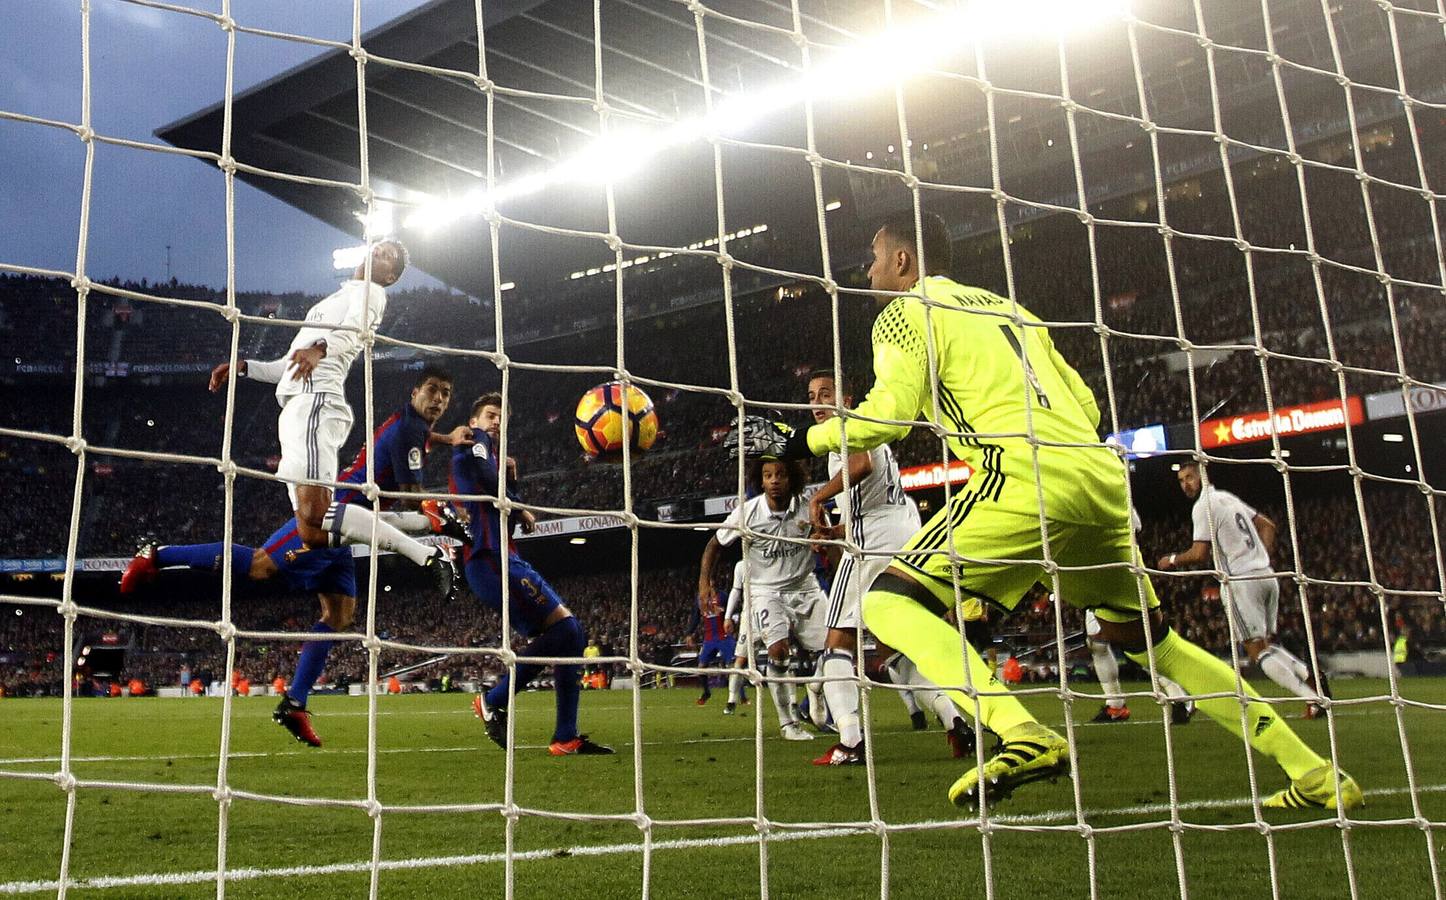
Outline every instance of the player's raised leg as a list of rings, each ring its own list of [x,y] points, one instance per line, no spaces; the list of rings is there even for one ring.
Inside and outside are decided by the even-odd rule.
[[[128,564],[121,577],[119,590],[121,594],[130,594],[156,579],[161,569],[179,567],[219,574],[224,564],[230,567],[233,579],[250,578],[253,560],[258,552],[253,548],[233,543],[228,552],[224,543],[215,542],[184,545],[157,545],[149,543],[143,545]]]

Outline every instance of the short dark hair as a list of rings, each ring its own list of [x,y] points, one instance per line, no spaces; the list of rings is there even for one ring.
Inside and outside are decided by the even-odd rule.
[[[483,394],[473,402],[469,415],[469,419],[477,417],[481,410],[487,406],[497,406],[499,410],[503,409],[502,395],[497,392],[489,392]]]
[[[451,385],[455,382],[451,372],[436,363],[428,363],[421,369],[413,383],[413,388],[421,388],[430,378]]]
[[[947,275],[952,267],[952,248],[947,226],[942,217],[934,213],[922,212],[920,216],[923,233],[923,255],[928,269],[921,274],[930,275]],[[917,256],[919,243],[912,208],[888,215],[882,222],[879,230]]]
[[[399,240],[394,238],[389,238],[378,242],[374,247],[378,247],[389,245],[395,246],[397,251],[402,269],[405,270],[410,264],[410,255],[408,250],[404,244]]]
[[[841,388],[838,380],[835,376],[834,370],[825,368],[819,368],[811,371],[807,378],[807,383],[819,378],[827,378],[834,382],[836,391],[846,397],[856,397],[854,390],[854,379],[848,375],[844,375]]]
[[[762,473],[765,464],[773,462],[782,463],[786,468],[789,478],[789,497],[794,498],[799,496],[807,485],[807,473],[801,461],[796,460],[755,459],[750,462],[746,475],[746,487],[751,495],[757,495],[762,493]]]

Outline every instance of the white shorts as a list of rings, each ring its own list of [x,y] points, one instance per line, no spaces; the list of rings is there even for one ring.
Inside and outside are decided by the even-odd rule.
[[[841,560],[835,572],[828,597],[828,604],[825,622],[827,628],[834,629],[854,630],[861,622],[861,605],[863,597],[874,582],[894,561],[892,556],[855,556],[846,554]]]
[[[1227,584],[1222,584],[1222,591],[1235,628],[1235,637],[1241,642],[1266,638],[1275,632],[1279,605],[1279,581],[1265,573],[1251,573],[1262,576],[1257,578],[1233,579]]]
[[[306,479],[335,482],[338,472],[338,452],[350,433],[353,423],[352,413],[344,398],[333,394],[318,393],[293,395],[282,408],[278,421],[278,436],[282,453],[276,474],[287,481],[287,488],[294,510],[297,504],[296,481]]]
[[[758,591],[753,594],[753,636],[766,647],[788,638],[790,632],[807,651],[822,651],[825,645],[827,599],[820,588],[811,591],[782,593]]]

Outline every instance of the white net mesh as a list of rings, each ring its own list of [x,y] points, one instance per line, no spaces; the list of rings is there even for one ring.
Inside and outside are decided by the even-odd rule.
[[[591,78],[571,76],[516,55],[516,36],[495,47],[489,9],[476,1],[468,34],[475,61],[394,58],[367,46],[356,0],[349,42],[249,27],[229,0],[213,11],[145,0],[106,2],[219,25],[226,39],[220,146],[213,153],[103,134],[92,116],[94,3],[81,0],[81,116],[70,122],[0,108],[6,126],[70,130],[85,147],[74,270],[0,259],[0,272],[68,281],[73,289],[75,387],[68,426],[0,428],[8,445],[65,447],[76,459],[59,599],[7,591],[0,602],[60,615],[63,687],[58,757],[5,759],[0,783],[53,782],[66,797],[57,872],[39,881],[0,871],[3,894],[214,883],[218,897],[235,883],[365,873],[375,897],[387,872],[501,863],[506,897],[530,891],[518,868],[557,856],[521,838],[529,822],[571,822],[571,857],[638,857],[627,881],[641,896],[677,894],[679,868],[656,874],[657,852],[757,846],[757,866],[725,869],[730,885],[797,893],[785,870],[806,859],[814,885],[846,895],[909,893],[929,863],[915,835],[979,835],[950,865],[988,896],[1018,894],[1021,861],[1079,838],[1048,873],[1051,892],[1110,894],[1126,841],[1168,833],[1174,875],[1153,875],[1155,890],[1213,895],[1231,889],[1215,835],[1259,835],[1272,897],[1305,891],[1283,875],[1304,832],[1338,830],[1341,879],[1322,892],[1372,895],[1383,866],[1363,863],[1362,831],[1389,834],[1389,858],[1424,875],[1401,892],[1441,896],[1431,782],[1439,735],[1440,702],[1406,689],[1393,658],[1404,619],[1440,625],[1443,581],[1436,409],[1446,272],[1438,207],[1446,94],[1446,12],[1439,3],[1137,4],[1004,4],[652,3],[612,0],[522,17],[591,56]],[[492,291],[465,323],[483,339],[377,326],[360,330],[368,497],[402,497],[375,487],[376,366],[403,351],[494,369],[520,420],[550,385],[611,379],[747,412],[810,410],[793,383],[757,377],[756,356],[792,339],[826,338],[813,355],[843,383],[869,374],[859,249],[884,211],[943,209],[964,263],[1043,319],[1063,352],[1095,388],[1108,432],[1179,420],[1172,459],[1201,461],[1206,484],[1237,469],[1276,472],[1284,515],[1276,571],[1298,603],[1306,664],[1319,673],[1354,628],[1386,687],[1327,701],[1316,750],[1409,804],[1408,814],[1377,818],[1345,810],[1282,821],[1261,806],[1283,779],[1246,748],[1240,767],[1223,730],[1185,741],[1162,720],[1163,796],[1111,793],[1110,748],[1084,732],[1075,704],[1104,698],[1067,665],[1079,616],[1064,604],[1022,610],[1046,664],[1041,684],[1013,691],[1050,710],[1076,761],[1067,808],[922,818],[894,813],[896,785],[940,795],[948,779],[920,777],[911,760],[866,741],[861,804],[812,805],[810,793],[838,789],[775,753],[763,669],[750,658],[746,675],[757,690],[750,770],[730,775],[752,799],[752,814],[679,813],[667,783],[672,747],[650,747],[651,684],[704,670],[646,652],[648,535],[698,528],[655,512],[665,467],[625,448],[620,467],[525,484],[539,502],[508,501],[505,465],[496,502],[507,528],[524,508],[544,517],[611,514],[628,530],[624,651],[591,659],[537,658],[538,663],[614,664],[631,679],[626,713],[613,706],[632,802],[528,803],[518,789],[524,753],[510,718],[499,800],[419,803],[380,789],[382,654],[433,654],[516,665],[505,575],[501,641],[436,643],[382,627],[387,587],[369,564],[364,627],[335,639],[365,652],[365,789],[335,796],[239,789],[232,775],[234,692],[222,691],[215,784],[82,776],[74,756],[76,654],[84,628],[120,622],[213,634],[226,648],[222,685],[232,685],[241,642],[299,642],[306,634],[238,626],[235,577],[222,565],[219,617],[191,619],[89,605],[75,592],[92,465],[132,459],[220,472],[225,546],[236,540],[237,493],[277,476],[239,462],[232,436],[266,422],[249,414],[228,379],[219,453],[164,452],[101,439],[87,423],[90,304],[97,298],[197,314],[199,327],[228,333],[231,367],[262,342],[245,328],[288,330],[304,321],[242,311],[237,277],[237,177],[346,194],[364,222],[390,220],[410,243],[457,231],[474,235]],[[225,294],[207,301],[97,281],[87,261],[98,147],[190,157],[219,167],[224,182]],[[355,178],[284,170],[232,154],[238,36],[311,45],[354,58]],[[215,801],[215,870],[112,875],[72,861],[88,830],[79,799],[96,792],[189,794]],[[530,319],[505,299],[518,234],[548,248],[605,246],[611,261],[574,272],[569,283],[612,283],[611,308],[587,308],[577,331],[612,325],[611,356],[525,349],[571,328]],[[371,819],[370,859],[268,868],[229,863],[237,802],[363,811]],[[619,187],[664,169],[664,157],[716,204],[715,235],[687,244],[632,239]],[[418,106],[374,85],[378,72],[411,71],[468,94],[467,147],[412,144],[374,123]],[[806,167],[807,229],[763,246],[727,207],[764,159]],[[711,333],[663,364],[638,322],[696,302],[648,265],[667,259],[710,269]],[[384,825],[424,814],[466,822],[501,817],[501,842],[450,856],[384,843]],[[429,196],[374,176],[371,158],[400,150],[448,170],[467,189]],[[820,845],[861,834],[877,841],[878,865],[835,885],[823,857],[776,856],[786,844]],[[514,213],[542,190],[570,191],[602,212],[600,229]],[[1394,719],[1371,734],[1400,765],[1348,754],[1342,722],[1379,708]],[[1361,407],[1373,391],[1406,423],[1385,463]],[[1191,773],[1216,764],[1244,769],[1248,797],[1197,796]],[[1333,517],[1358,568],[1331,559],[1317,487],[1332,472],[1342,481]],[[949,430],[922,424],[900,452],[913,462],[947,463]],[[502,109],[561,131],[552,151],[496,126]],[[896,691],[858,673],[866,735]],[[1136,566],[1157,582],[1178,629],[1192,625],[1175,576]],[[1214,627],[1236,670],[1249,672],[1236,621],[1217,610]],[[700,457],[742,497],[746,467],[708,449]],[[1294,433],[1319,431],[1340,444],[1302,464]],[[638,66],[674,86],[671,112],[636,84]],[[836,546],[856,561],[872,556],[848,522]],[[721,379],[691,378],[688,356],[714,354]],[[1125,696],[1165,708],[1172,698],[1152,680]],[[775,301],[812,291],[806,326]],[[1060,575],[1042,514],[1043,565],[1058,596]],[[614,33],[612,15],[656,25],[648,35]],[[965,683],[974,716],[992,691]],[[938,347],[927,348],[938,420]],[[1244,674],[1231,694],[1248,729]],[[841,192],[854,199],[843,226],[832,215]],[[1344,417],[1331,429],[1310,424],[1322,408]],[[586,797],[587,777],[569,772],[571,797]],[[507,424],[498,451],[505,460],[518,425]],[[1240,579],[1207,562],[1227,592]],[[1150,289],[1120,290],[1123,269]],[[1162,530],[1140,537],[1147,563]],[[579,126],[573,107],[595,112],[595,125]],[[1258,438],[1256,453],[1221,452]],[[850,138],[855,115],[871,141]],[[1032,328],[1014,306],[1003,320]],[[944,509],[958,488],[943,477]]]

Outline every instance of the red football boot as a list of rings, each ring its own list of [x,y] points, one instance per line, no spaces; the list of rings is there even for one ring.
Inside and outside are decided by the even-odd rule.
[[[144,585],[152,583],[157,577],[159,572],[155,559],[157,549],[155,544],[148,543],[141,546],[127,566],[121,577],[119,591],[124,595],[135,592]]]

